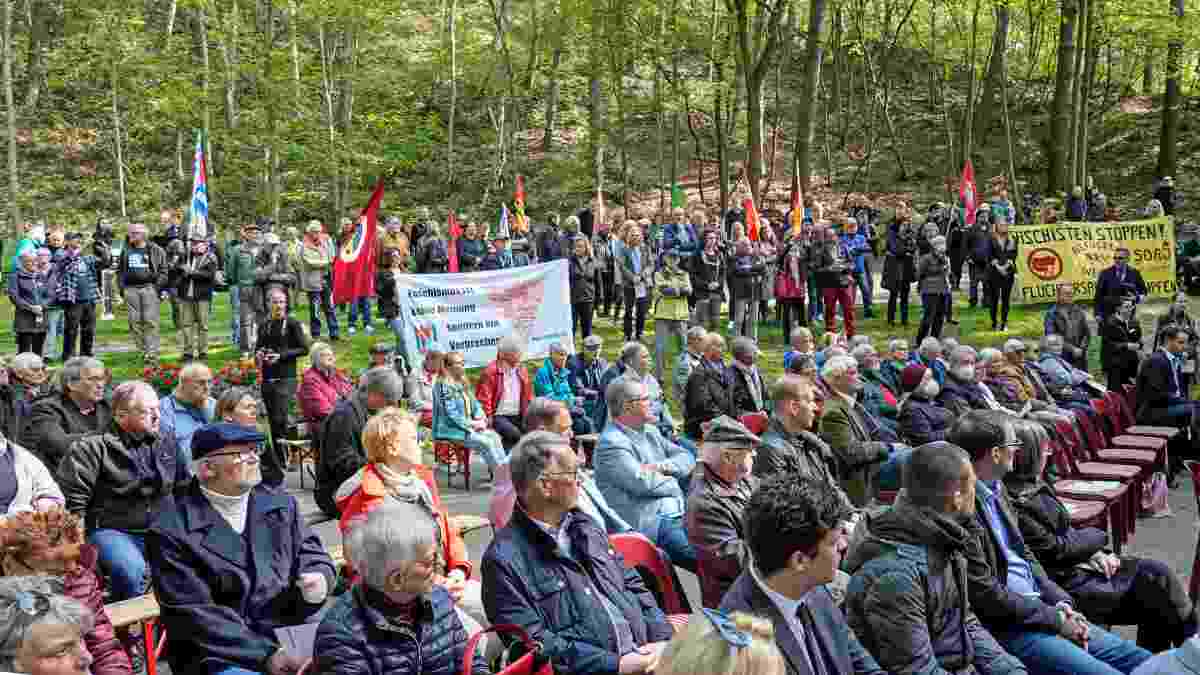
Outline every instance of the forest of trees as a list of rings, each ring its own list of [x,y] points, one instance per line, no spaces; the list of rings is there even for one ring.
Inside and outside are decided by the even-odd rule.
[[[207,132],[212,219],[232,225],[263,214],[285,223],[315,217],[330,219],[363,202],[376,176],[389,176],[389,211],[431,206],[488,218],[512,193],[513,175],[525,174],[531,213],[576,207],[600,189],[615,203],[656,192],[669,202],[670,184],[686,175],[711,204],[727,203],[736,182],[758,195],[799,168],[804,183],[833,180],[840,191],[903,190],[937,194],[970,156],[982,176],[1003,175],[1022,187],[1053,195],[1104,169],[1115,190],[1144,191],[1155,176],[1200,173],[1200,148],[1188,133],[1188,98],[1200,84],[1200,12],[1180,0],[390,0],[79,0],[4,0],[3,23],[6,170],[0,178],[8,224],[32,217],[81,226],[105,216],[132,219],[187,199],[195,129]],[[1147,160],[1113,155],[1123,140],[1138,138]],[[1154,138],[1139,134],[1137,118],[1156,120]]]

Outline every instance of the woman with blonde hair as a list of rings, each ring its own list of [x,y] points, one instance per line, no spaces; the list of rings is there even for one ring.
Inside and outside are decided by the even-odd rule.
[[[465,360],[462,352],[448,352],[444,358],[442,374],[435,380],[433,392],[432,434],[435,441],[448,441],[482,453],[488,468],[493,471],[508,458],[500,434],[487,427],[488,421],[481,405],[475,396],[465,371]]]
[[[787,668],[783,656],[775,643],[773,623],[766,619],[736,612],[731,615],[705,608],[703,614],[694,616],[687,626],[666,645],[653,671],[657,675],[689,675],[700,673],[707,675],[785,675]]]
[[[417,435],[418,419],[408,411],[395,407],[388,407],[373,415],[364,426],[362,440],[368,463],[343,483],[333,496],[341,514],[339,528],[344,537],[373,510],[388,503],[408,503],[417,505],[427,512],[434,521],[438,537],[434,582],[446,589],[459,607],[470,615],[482,620],[483,615],[481,589],[478,581],[470,581],[473,568],[461,533],[451,522],[441,500],[433,469],[424,463]],[[477,625],[472,621],[471,629],[478,630]]]
[[[625,311],[624,316],[624,338],[626,342],[633,340],[642,341],[647,314],[653,290],[654,259],[644,241],[643,230],[636,221],[629,220],[625,222],[624,244],[616,260],[617,274],[624,296]]]

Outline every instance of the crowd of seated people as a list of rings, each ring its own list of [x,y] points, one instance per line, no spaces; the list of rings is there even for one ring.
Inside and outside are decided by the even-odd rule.
[[[512,339],[473,385],[459,352],[433,352],[406,382],[389,366],[369,366],[357,384],[342,380],[321,344],[300,391],[319,456],[316,496],[345,539],[342,575],[292,496],[263,480],[263,453],[270,450],[254,392],[234,388],[215,401],[207,394],[212,372],[198,363],[181,386],[161,400],[146,382],[121,382],[108,395],[103,364],[88,356],[67,361],[59,379],[25,401],[44,424],[19,429],[31,449],[4,438],[0,446],[0,553],[0,592],[0,617],[43,613],[70,642],[60,651],[75,670],[111,675],[137,672],[146,662],[135,637],[107,621],[105,602],[156,593],[172,673],[295,675],[301,668],[352,675],[375,671],[491,673],[484,649],[467,655],[468,638],[490,624],[514,624],[524,629],[557,673],[681,673],[720,663],[747,673],[1127,673],[1197,634],[1197,613],[1180,579],[1160,560],[1114,554],[1106,529],[1078,526],[1046,477],[1063,425],[1106,424],[1091,402],[1105,393],[1063,335],[1047,334],[1035,345],[1011,337],[997,350],[926,337],[912,353],[903,339],[876,346],[863,334],[845,343],[794,330],[784,375],[770,382],[753,339],[724,337],[694,329],[673,373],[684,377],[665,393],[646,346],[629,341],[609,366],[594,335],[578,357],[559,345],[533,374]],[[432,440],[471,448],[493,470],[492,539],[480,561],[472,561],[421,448],[422,426]],[[1194,416],[1183,367],[1193,334],[1167,322],[1132,380],[1138,384],[1137,422],[1188,428]],[[668,563],[699,576],[702,609],[682,625],[666,615],[662,589],[625,564],[611,535],[648,539]],[[32,673],[45,632],[34,617],[0,635],[0,659]],[[300,652],[276,631],[304,624],[315,625],[312,653]],[[1137,640],[1125,640],[1100,626],[1137,626]],[[506,634],[500,641],[511,659],[525,644]],[[883,476],[899,476],[899,495],[884,495]]]

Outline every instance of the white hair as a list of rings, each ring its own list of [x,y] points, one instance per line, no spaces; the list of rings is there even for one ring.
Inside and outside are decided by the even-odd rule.
[[[852,350],[851,355],[858,364],[862,365],[868,356],[876,355],[877,352],[873,346],[869,344],[860,344]]]
[[[909,349],[909,344],[907,340],[902,338],[894,338],[888,341],[888,348],[889,352],[894,352],[899,350],[903,346],[905,351]]]
[[[524,495],[533,484],[542,474],[558,452],[570,451],[570,445],[562,435],[546,430],[538,430],[527,433],[515,446],[509,458],[510,475],[516,495]]]
[[[844,376],[851,369],[857,367],[857,363],[851,356],[839,355],[830,358],[826,360],[821,371],[821,376],[827,380]]]
[[[935,352],[941,354],[943,350],[941,342],[936,338],[932,337],[927,337],[922,340],[918,351],[923,354]]]
[[[979,351],[978,358],[978,363],[985,365],[997,360],[1001,360],[1003,355],[1001,351],[993,347],[988,347]]]
[[[959,345],[949,354],[949,361],[952,366],[962,363],[967,357],[978,358],[978,355],[975,349],[967,345]]]
[[[503,337],[500,341],[497,348],[498,354],[509,353],[521,354],[523,352],[523,348],[520,339],[515,336],[509,336]]]
[[[398,565],[416,560],[420,548],[439,545],[437,527],[429,511],[413,503],[390,500],[369,512],[365,521],[352,526],[345,539],[344,552],[354,569],[360,573],[365,584],[372,589],[381,590],[386,589],[388,576]]]
[[[610,417],[615,419],[623,414],[625,407],[629,402],[643,396],[646,392],[646,386],[640,379],[627,376],[623,376],[616,379],[608,385],[605,394],[605,398]]]

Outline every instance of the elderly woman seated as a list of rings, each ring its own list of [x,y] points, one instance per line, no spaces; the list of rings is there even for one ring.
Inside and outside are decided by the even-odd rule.
[[[59,595],[52,578],[40,576],[0,577],[0,671],[23,673],[31,675],[87,675],[94,661],[83,637],[93,628],[93,616],[79,601]]]
[[[25,512],[0,521],[0,571],[7,577],[43,575],[55,592],[74,599],[87,608],[94,618],[93,624],[82,635],[93,660],[91,667],[91,675],[129,675],[133,672],[130,658],[117,638],[104,606],[104,585],[97,571],[98,554],[95,547],[84,543],[80,519],[57,506],[45,512]]]
[[[32,352],[23,352],[12,357],[8,364],[8,370],[4,375],[4,382],[0,382],[0,433],[11,439],[19,439],[24,437],[32,412],[33,401],[49,391],[50,385],[47,369],[42,357]]]
[[[392,675],[459,674],[469,636],[448,590],[436,583],[440,547],[438,527],[428,510],[414,503],[385,503],[369,513],[364,521],[351,529],[344,545],[347,557],[362,580],[339,598],[318,626],[314,648],[315,671],[328,675],[361,675],[378,671]],[[479,651],[472,659],[471,674],[484,675],[490,672]]]
[[[1014,425],[1020,444],[1013,460],[1013,468],[1004,479],[1020,531],[1029,550],[1045,568],[1046,573],[1071,595],[1076,608],[1096,624],[1137,625],[1137,644],[1153,653],[1181,644],[1197,632],[1197,612],[1181,581],[1165,563],[1153,559],[1130,556],[1118,557],[1109,550],[1107,532],[1093,527],[1073,528],[1068,509],[1043,479],[1047,463],[1047,435],[1039,424],[1019,420]]]
[[[346,376],[338,372],[336,364],[336,355],[330,344],[323,342],[315,342],[310,349],[311,367],[304,372],[298,392],[299,409],[303,418],[310,423],[320,423],[330,414],[339,399],[348,395],[353,391],[354,385]]]
[[[61,506],[64,502],[64,496],[49,470],[35,455],[0,435],[0,523],[4,522],[4,515],[11,516],[18,513]]]
[[[437,483],[432,468],[422,464],[422,453],[417,436],[417,419],[406,411],[393,407],[382,410],[369,419],[363,430],[362,439],[368,463],[341,485],[334,497],[341,514],[340,528],[344,537],[364,520],[368,513],[382,506],[398,503],[415,504],[434,520],[438,535],[437,564],[434,582],[446,590],[464,614],[461,619],[473,632],[481,627],[475,622],[483,620],[484,614],[479,583],[470,579],[472,567],[461,533],[451,522],[441,501]]]

